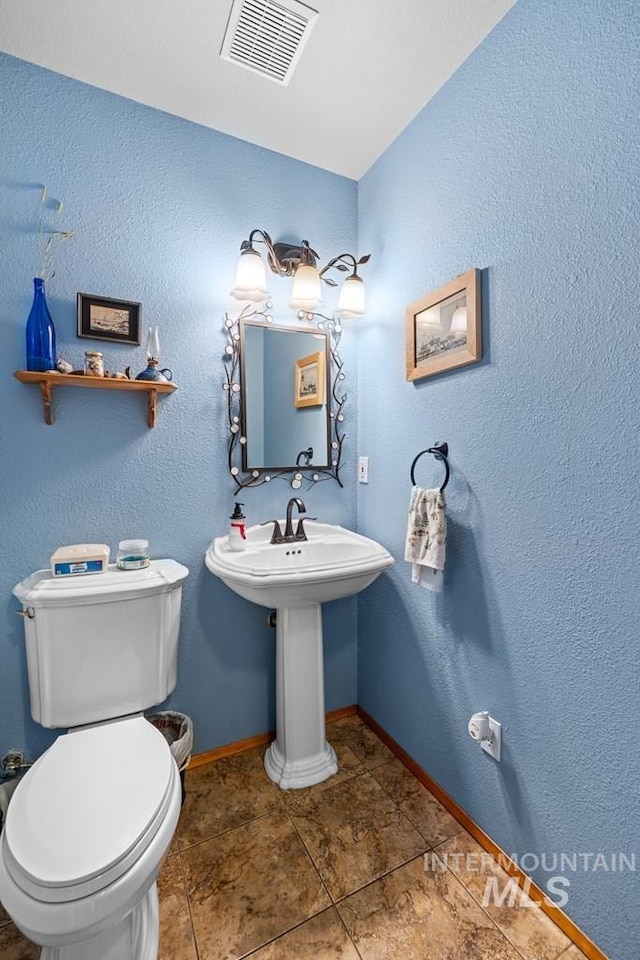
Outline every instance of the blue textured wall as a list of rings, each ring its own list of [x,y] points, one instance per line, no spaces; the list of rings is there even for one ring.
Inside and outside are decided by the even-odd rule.
[[[18,580],[45,564],[57,544],[107,541],[114,551],[120,538],[148,536],[154,556],[174,556],[192,570],[185,588],[178,686],[170,702],[194,716],[198,752],[266,730],[274,723],[274,632],[266,626],[266,611],[239,599],[204,569],[203,554],[212,536],[226,532],[234,496],[226,465],[222,326],[240,245],[254,226],[268,229],[276,239],[311,239],[324,258],[356,245],[356,183],[78,83],[5,56],[0,56],[0,250],[0,408],[2,516],[0,547],[0,754],[13,745],[37,754],[52,738],[32,723],[29,715],[22,631],[11,589]],[[24,328],[31,301],[35,232],[39,212],[37,184],[45,182],[66,205],[63,223],[77,234],[58,254],[56,277],[46,288],[59,339],[59,351],[79,363],[85,349],[100,347],[99,341],[76,339],[76,291],[142,301],[144,321],[160,327],[163,365],[171,366],[180,390],[159,402],[157,427],[147,430],[143,398],[128,394],[64,389],[55,393],[55,426],[44,425],[39,391],[13,380],[12,371],[24,367]],[[356,701],[355,600],[330,605],[326,612],[327,707],[331,709]],[[353,525],[355,513],[355,483],[347,478],[345,491],[329,480],[302,494],[312,515]],[[249,523],[282,514],[292,488],[278,480],[266,488],[242,492]],[[107,366],[143,368],[144,350],[103,343]],[[286,306],[289,281],[272,277],[275,315],[294,319]],[[344,336],[345,370],[355,393],[355,352]],[[346,452],[353,466],[354,442],[349,439]],[[347,432],[355,436],[355,413]]]
[[[359,600],[359,702],[411,753],[503,848],[515,852],[637,851],[639,831],[640,746],[638,741],[640,582],[638,319],[639,140],[638,7],[636,2],[521,0],[360,182],[360,248],[373,253],[366,329],[359,351],[359,452],[371,456],[369,486],[359,488],[359,530],[382,541],[400,561]],[[484,362],[414,384],[404,381],[404,306],[474,265],[481,268],[484,285]],[[440,597],[413,586],[402,553],[412,456],[440,438],[450,443],[453,476],[447,491],[450,521],[445,592]],[[637,960],[640,937],[640,887],[636,874],[572,873],[568,913],[616,960]],[[504,725],[504,759],[497,766],[465,734],[469,715],[486,708]],[[428,456],[417,467],[418,483],[439,484],[442,469]]]

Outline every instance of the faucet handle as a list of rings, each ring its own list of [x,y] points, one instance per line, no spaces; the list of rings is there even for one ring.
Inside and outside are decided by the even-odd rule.
[[[305,541],[308,539],[303,525],[306,520],[317,520],[317,517],[312,517],[304,516],[299,519],[296,530],[295,537],[295,541]]]
[[[274,526],[270,543],[275,544],[283,543],[285,539],[279,521],[275,519],[274,519],[261,522],[260,525],[267,525],[273,522]]]

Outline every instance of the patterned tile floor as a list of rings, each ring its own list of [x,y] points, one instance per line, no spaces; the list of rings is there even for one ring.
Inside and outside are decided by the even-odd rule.
[[[298,791],[281,791],[268,780],[262,766],[262,747],[187,772],[187,796],[176,835],[159,877],[161,920],[160,960],[407,960],[584,960],[583,955],[537,907],[481,905],[486,875],[467,867],[481,862],[486,870],[506,879],[497,865],[490,866],[478,845],[358,718],[348,717],[328,725],[328,738],[338,753],[340,772],[322,785]],[[30,960],[39,956],[37,948],[22,937],[0,908],[0,960]]]

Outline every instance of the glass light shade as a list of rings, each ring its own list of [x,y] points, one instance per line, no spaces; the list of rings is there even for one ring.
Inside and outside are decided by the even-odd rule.
[[[458,306],[454,311],[452,316],[450,330],[451,333],[455,333],[466,332],[467,328],[467,311],[466,306]]]
[[[159,361],[160,357],[160,352],[159,331],[157,326],[153,327],[149,327],[148,330],[147,344],[146,351],[148,360],[154,359],[154,360]]]
[[[302,263],[297,267],[294,277],[292,294],[289,307],[296,310],[304,310],[311,311],[321,304],[321,283],[318,271],[314,265],[307,263]]]
[[[266,288],[266,274],[264,262],[259,252],[253,249],[242,252],[238,263],[235,286],[231,293],[233,297],[239,300],[255,302],[261,302],[267,299],[269,294]]]
[[[341,286],[336,313],[343,317],[356,317],[363,316],[365,311],[365,297],[364,284],[361,278],[356,275],[352,275],[345,280]]]

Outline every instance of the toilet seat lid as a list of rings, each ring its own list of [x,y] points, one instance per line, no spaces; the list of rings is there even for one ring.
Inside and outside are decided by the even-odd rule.
[[[111,883],[127,869],[131,861],[130,853],[142,842],[145,848],[157,831],[167,804],[174,764],[168,745],[161,733],[142,716],[127,718],[77,729],[59,737],[39,759],[17,787],[8,812],[4,840],[14,868],[32,886],[42,889],[42,899],[62,900],[73,899]]]

